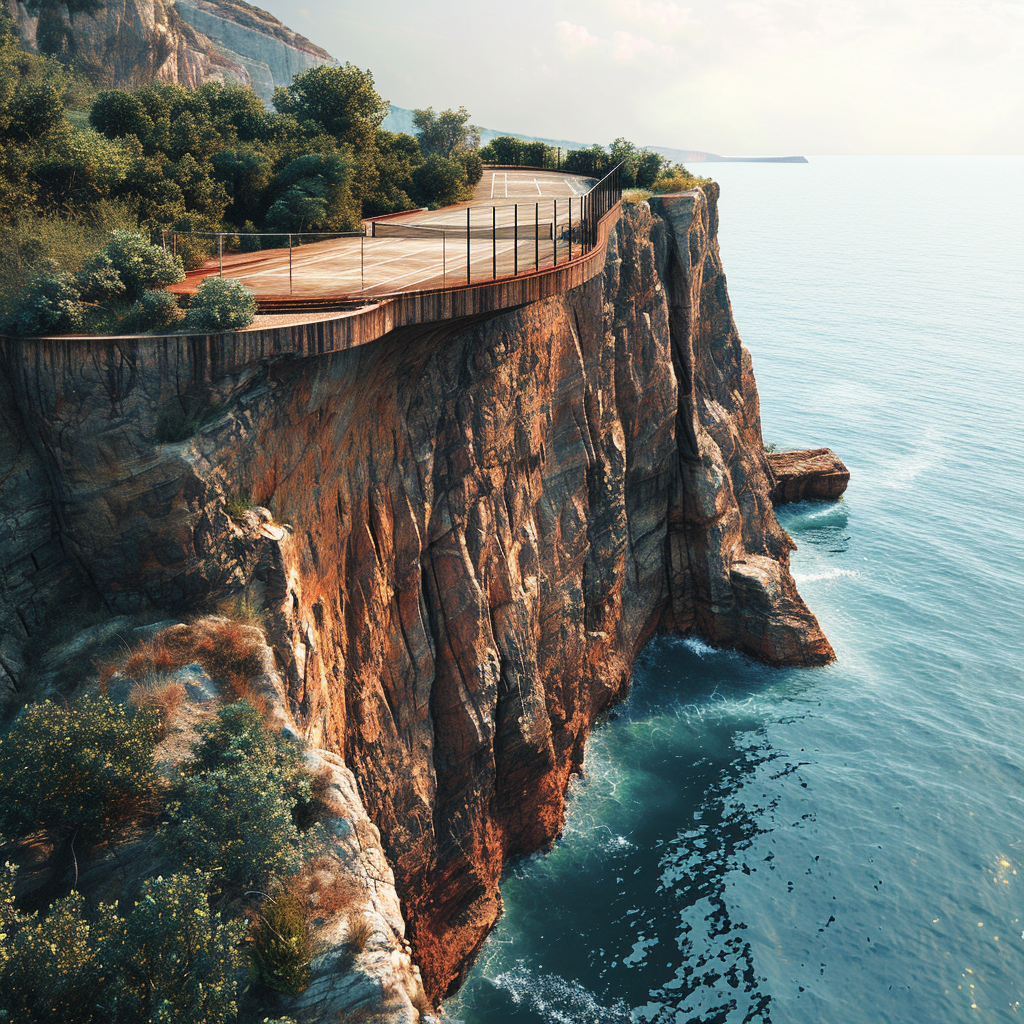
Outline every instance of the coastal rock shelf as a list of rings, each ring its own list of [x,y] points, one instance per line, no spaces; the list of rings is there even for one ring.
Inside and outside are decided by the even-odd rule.
[[[833,650],[796,590],[788,565],[793,543],[775,519],[751,359],[735,329],[717,245],[717,187],[701,191],[625,205],[609,235],[603,273],[512,311],[403,326],[359,347],[317,356],[274,356],[242,364],[144,338],[74,342],[2,339],[0,352],[11,390],[3,428],[27,442],[21,472],[30,489],[0,481],[0,534],[22,514],[38,525],[20,557],[51,543],[56,566],[116,610],[193,607],[243,592],[266,613],[292,716],[310,742],[345,758],[389,860],[427,994],[437,999],[458,983],[501,910],[499,883],[505,859],[550,845],[562,827],[566,786],[582,762],[585,742],[597,714],[626,693],[635,656],[657,630],[689,635],[778,664],[823,665]],[[40,600],[27,570],[3,597],[12,649],[25,631],[13,610]],[[270,510],[282,529],[264,530],[226,513],[239,494]],[[167,410],[187,407],[199,427],[187,441],[166,441]]]
[[[768,453],[768,460],[775,482],[771,492],[772,502],[777,505],[811,499],[835,500],[842,496],[848,486],[850,472],[838,457],[828,448]]]

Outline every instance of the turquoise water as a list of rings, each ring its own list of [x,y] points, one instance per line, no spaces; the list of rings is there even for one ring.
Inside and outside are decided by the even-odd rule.
[[[1021,668],[1024,586],[1022,360],[1024,341],[1024,160],[1017,158],[821,158],[808,164],[714,166],[721,185],[721,245],[738,327],[754,358],[766,439],[784,447],[829,445],[852,469],[851,487],[840,504],[806,503],[782,510],[781,521],[800,546],[792,562],[799,587],[836,648],[838,663],[822,670],[779,670],[691,641],[656,639],[638,664],[632,696],[591,737],[584,779],[575,782],[564,836],[551,853],[514,865],[503,887],[507,910],[448,1015],[471,1024],[589,1024],[771,1021],[777,1024],[943,1024],[1024,1020],[1024,691]]]

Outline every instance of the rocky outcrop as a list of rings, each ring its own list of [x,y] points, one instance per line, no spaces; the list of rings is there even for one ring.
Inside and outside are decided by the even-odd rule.
[[[180,17],[195,29],[214,42],[225,58],[242,66],[248,74],[252,88],[269,106],[275,88],[289,85],[295,75],[321,64],[335,62],[329,53],[286,27],[267,12],[238,0],[177,0],[176,9]]]
[[[775,520],[751,360],[735,330],[717,246],[716,188],[625,206],[611,237],[604,275],[562,295],[498,315],[401,328],[358,348],[316,358],[267,360],[226,373],[214,340],[179,338],[47,342],[3,340],[3,358],[35,449],[47,467],[65,544],[114,607],[189,605],[244,588],[268,611],[291,714],[308,740],[337,754],[352,771],[390,861],[428,993],[437,997],[457,983],[500,911],[499,878],[507,857],[540,849],[560,832],[566,787],[597,714],[626,691],[635,654],[659,628],[734,646],[772,663],[819,665],[833,658],[828,642],[796,591],[787,563],[793,544]],[[189,442],[161,445],[156,436],[161,410],[181,395],[210,409],[209,423]],[[287,529],[225,514],[226,498],[241,494],[268,508]]]
[[[811,499],[836,500],[845,492],[850,478],[849,470],[829,448],[820,449],[773,452],[768,455],[769,464],[775,481],[770,494],[775,505]]]
[[[267,12],[238,0],[110,0],[94,15],[79,14],[71,18],[63,8],[46,6],[39,18],[29,14],[21,0],[6,0],[24,45],[31,50],[56,53],[91,66],[110,86],[132,88],[156,80],[194,87],[212,80],[251,86],[269,104],[275,87],[289,84],[296,73],[333,60],[327,52],[291,30]]]

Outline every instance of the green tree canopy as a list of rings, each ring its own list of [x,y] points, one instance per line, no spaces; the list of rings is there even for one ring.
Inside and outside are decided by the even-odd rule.
[[[322,64],[296,76],[289,86],[275,89],[274,106],[280,112],[294,115],[300,121],[313,121],[336,139],[356,151],[373,147],[375,133],[389,112],[391,105],[376,92],[372,73],[348,63],[342,66]]]
[[[434,155],[448,158],[465,149],[476,149],[479,145],[479,129],[469,124],[470,113],[463,105],[457,110],[448,109],[436,114],[431,106],[423,110],[417,109],[412,113],[421,151],[427,156]]]

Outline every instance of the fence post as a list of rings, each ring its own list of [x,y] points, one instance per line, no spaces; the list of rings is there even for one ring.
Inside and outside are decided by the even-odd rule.
[[[446,288],[446,231],[442,230],[442,284],[443,288]]]
[[[539,202],[535,204],[535,270],[539,270]]]
[[[518,276],[518,202],[514,206],[514,276]]]
[[[360,237],[360,290],[361,292],[365,291],[364,251],[365,239],[365,231]]]
[[[467,206],[467,244],[466,248],[467,256],[467,284],[469,284],[471,279],[470,248],[471,212],[471,208]]]
[[[175,231],[172,236],[172,254],[176,256],[176,252],[177,232]]]
[[[223,278],[223,233],[218,234],[219,265],[219,276]]]
[[[496,279],[496,207],[492,205],[492,279]]]
[[[292,236],[289,232],[288,236],[289,258],[289,291],[291,295],[293,288],[293,275],[292,252]]]
[[[553,219],[552,228],[553,250],[553,266],[557,266],[557,242],[558,238],[557,217],[557,199],[553,199]]]

